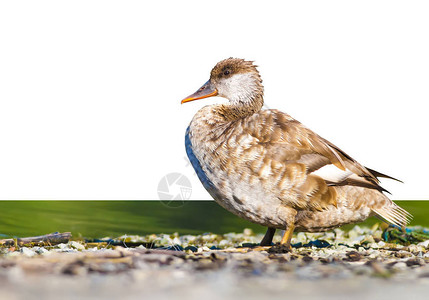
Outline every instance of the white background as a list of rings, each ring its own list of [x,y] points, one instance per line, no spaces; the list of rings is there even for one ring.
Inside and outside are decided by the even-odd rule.
[[[180,105],[180,100],[194,91],[208,79],[210,70],[219,60],[232,56],[257,61],[265,86],[265,99],[267,106],[285,111],[338,146],[365,165],[403,180],[406,184],[384,181],[384,186],[393,193],[392,199],[429,199],[427,178],[428,158],[429,42],[429,9],[426,1],[216,1],[1,1],[0,10],[0,199],[158,199],[157,186],[162,177],[171,172],[181,172],[191,179],[193,187],[192,199],[210,199],[185,159],[184,138],[185,129],[199,107],[222,100],[217,98]]]

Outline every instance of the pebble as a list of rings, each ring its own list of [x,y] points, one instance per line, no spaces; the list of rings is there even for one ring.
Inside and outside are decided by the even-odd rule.
[[[36,253],[34,250],[33,250],[26,247],[22,247],[21,250],[21,252],[24,256],[31,257],[37,254]]]
[[[306,243],[307,241],[307,237],[305,233],[303,232],[299,232],[296,237],[295,241],[297,242],[295,243]]]
[[[38,254],[46,254],[50,253],[49,250],[48,250],[43,247],[33,247],[38,249],[35,249],[35,252]]]
[[[429,247],[429,240],[426,240],[426,241],[418,243],[417,246],[421,246],[427,248]]]
[[[65,250],[69,249],[69,245],[67,244],[61,243],[57,245],[56,244],[56,248],[57,248],[61,250]]]
[[[243,234],[246,236],[250,236],[254,235],[253,230],[248,228],[247,228],[243,230]]]
[[[404,262],[398,262],[396,263],[392,266],[393,271],[394,270],[397,271],[401,271],[407,269],[407,264]]]
[[[74,248],[78,250],[85,250],[85,246],[78,242],[74,241],[70,241],[69,244],[72,248]]]

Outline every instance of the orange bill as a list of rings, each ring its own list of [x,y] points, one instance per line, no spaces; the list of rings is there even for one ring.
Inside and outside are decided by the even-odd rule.
[[[208,80],[203,86],[199,88],[196,92],[182,100],[181,103],[181,104],[192,101],[205,98],[214,96],[218,95],[218,91],[212,85],[210,80]]]

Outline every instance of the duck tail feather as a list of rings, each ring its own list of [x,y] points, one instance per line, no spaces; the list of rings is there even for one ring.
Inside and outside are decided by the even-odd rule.
[[[372,175],[378,178],[386,178],[397,181],[401,183],[403,183],[404,182],[400,180],[385,174],[379,172],[374,170],[367,167],[365,167]]]
[[[372,209],[377,215],[379,217],[388,223],[401,227],[405,227],[411,221],[412,217],[412,215],[404,209],[392,202],[390,206],[378,208],[374,208]]]

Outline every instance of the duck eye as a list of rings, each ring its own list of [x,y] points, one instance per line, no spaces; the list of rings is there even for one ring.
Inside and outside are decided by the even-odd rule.
[[[228,70],[226,70],[222,73],[225,75],[229,75],[230,73],[230,71]]]

